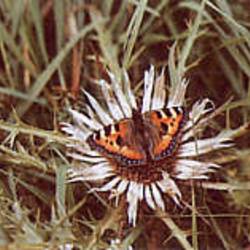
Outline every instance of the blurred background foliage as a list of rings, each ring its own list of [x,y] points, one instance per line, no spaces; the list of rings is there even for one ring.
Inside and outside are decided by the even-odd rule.
[[[0,249],[132,249],[173,249],[250,249],[250,232],[250,136],[250,9],[249,0],[209,0],[205,1],[193,0],[182,1],[170,0],[42,0],[0,0],[0,7],[0,156]],[[122,70],[127,70],[138,97],[142,94],[141,88],[144,70],[148,69],[150,64],[154,64],[159,71],[162,66],[168,66],[169,49],[174,43],[176,47],[175,56],[176,69],[170,69],[170,73],[187,77],[190,81],[187,97],[187,108],[198,99],[206,97],[212,99],[217,107],[221,106],[221,112],[210,126],[219,131],[225,128],[238,128],[239,132],[235,139],[235,147],[229,151],[216,155],[214,160],[224,166],[213,177],[210,182],[198,183],[194,187],[193,198],[197,199],[190,210],[186,208],[180,213],[173,210],[155,215],[150,212],[140,216],[141,222],[136,228],[131,228],[127,225],[123,206],[116,208],[108,200],[106,195],[91,195],[87,192],[89,187],[87,183],[66,185],[66,172],[70,163],[66,156],[67,137],[60,133],[60,121],[69,121],[67,109],[71,107],[82,108],[84,100],[81,94],[81,87],[91,91],[102,102],[102,96],[95,83],[96,79],[108,79],[107,69],[113,72],[117,78],[122,80]],[[192,197],[192,190],[188,187],[184,196]]]

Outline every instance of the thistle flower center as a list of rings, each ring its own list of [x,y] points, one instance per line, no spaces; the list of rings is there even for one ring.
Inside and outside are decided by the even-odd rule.
[[[153,183],[159,181],[163,179],[162,172],[164,171],[169,173],[173,172],[174,167],[175,163],[174,158],[175,160],[175,153],[173,156],[161,161],[155,162],[153,161],[143,165],[133,166],[127,165],[129,166],[120,165],[111,160],[110,161],[112,167],[117,176],[119,176],[123,179],[125,179],[129,181],[133,181],[139,183],[148,184]]]

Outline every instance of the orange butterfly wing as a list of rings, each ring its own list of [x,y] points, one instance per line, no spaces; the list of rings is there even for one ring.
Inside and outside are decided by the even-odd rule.
[[[124,119],[115,124],[113,124],[106,126],[101,130],[95,132],[86,140],[92,149],[96,150],[106,157],[111,159],[115,159],[119,163],[122,165],[142,165],[145,161],[145,156],[142,150],[135,146],[135,142],[133,146],[129,141],[129,137],[133,138],[132,129],[131,130],[132,123],[132,119]]]
[[[160,140],[154,145],[153,152],[154,160],[160,160],[172,154],[175,149],[178,136],[179,136],[181,128],[182,128],[185,121],[185,113],[183,107],[173,107],[159,110],[154,110],[147,113],[146,116],[148,116],[150,121],[157,130]]]
[[[174,152],[179,138],[181,129],[185,121],[185,113],[183,107],[174,107],[157,110],[154,110],[141,114],[136,111],[137,119],[135,114],[132,119],[124,119],[114,124],[109,125],[100,130],[93,133],[87,140],[88,143],[92,149],[100,152],[103,156],[115,161],[124,166],[137,166],[147,164],[147,161],[156,161],[164,159]],[[143,123],[142,127],[139,125],[140,121]]]

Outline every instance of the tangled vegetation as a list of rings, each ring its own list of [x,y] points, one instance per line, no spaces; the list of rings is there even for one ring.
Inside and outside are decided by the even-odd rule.
[[[112,1],[90,0],[86,1],[74,0],[1,0],[0,5],[0,135],[1,139],[0,152],[0,246],[4,249],[225,249],[248,249],[250,245],[250,135],[250,9],[248,0],[229,1],[225,0],[189,0],[185,1],[161,0],[156,1],[142,0]],[[144,71],[148,69],[151,63],[159,70],[166,65],[166,79],[186,77],[189,81],[187,108],[200,98],[209,98],[213,101],[217,109],[209,127],[218,132],[231,129],[235,130],[233,147],[213,155],[213,162],[224,166],[210,175],[210,179],[202,182],[198,181],[183,184],[184,199],[187,205],[181,209],[169,204],[166,212],[160,211],[153,213],[149,208],[139,214],[140,221],[136,227],[130,227],[127,223],[123,202],[117,208],[107,194],[89,193],[90,182],[67,183],[67,170],[71,164],[71,159],[67,155],[66,144],[73,142],[61,131],[60,124],[72,119],[67,111],[71,108],[82,110],[86,102],[81,89],[87,89],[102,103],[103,97],[96,83],[97,79],[108,79],[108,70],[121,80],[124,69],[128,72],[134,91],[139,99],[143,94],[142,84]],[[204,137],[212,134],[212,130],[208,129],[204,132]],[[176,48],[173,56],[169,56],[172,47]]]

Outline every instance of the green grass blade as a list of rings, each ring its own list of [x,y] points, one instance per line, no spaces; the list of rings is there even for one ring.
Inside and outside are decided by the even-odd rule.
[[[124,46],[124,51],[123,68],[128,69],[128,66],[130,63],[131,58],[133,50],[135,46],[136,40],[139,34],[139,30],[141,26],[143,17],[146,10],[147,4],[147,0],[143,0],[139,2],[129,24],[127,31],[127,35]]]
[[[43,59],[46,65],[48,64],[48,57],[45,42],[44,35],[43,22],[41,14],[41,10],[39,5],[39,1],[31,1],[30,5],[30,10],[33,21],[35,27],[38,40],[38,42],[41,52]]]
[[[178,67],[179,75],[182,76],[185,74],[186,70],[186,65],[188,57],[190,54],[192,48],[197,37],[197,36],[202,19],[202,18],[207,0],[203,0],[201,4],[197,15],[195,19],[194,23],[190,29],[190,34],[187,39],[182,49],[178,64]]]
[[[93,25],[91,24],[82,29],[76,36],[74,36],[58,54],[43,72],[39,76],[29,91],[28,95],[30,96],[30,100],[24,103],[19,103],[17,106],[17,113],[21,116],[27,111],[34,101],[39,95],[48,82],[52,75],[58,68],[64,59],[79,40],[83,38],[87,33],[93,29]]]
[[[54,4],[53,8],[55,17],[56,33],[56,40],[57,50],[59,51],[61,48],[64,42],[64,32],[65,14],[64,16],[65,5],[64,1],[60,0],[54,0],[53,3]]]
[[[7,47],[8,47],[18,60],[21,63],[29,70],[32,76],[36,76],[36,72],[34,72],[34,68],[33,67],[24,57],[21,51],[20,46],[17,45],[14,38],[9,33],[1,22],[0,23],[0,41],[4,42]]]

